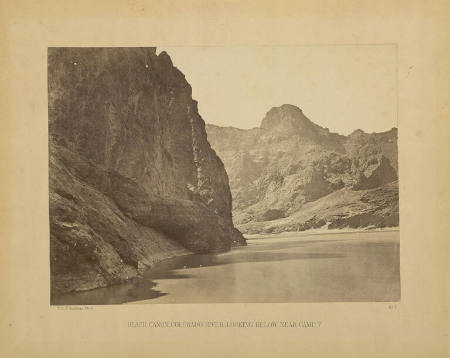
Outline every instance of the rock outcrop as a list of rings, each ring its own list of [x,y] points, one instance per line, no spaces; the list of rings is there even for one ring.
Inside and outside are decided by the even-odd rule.
[[[136,276],[157,260],[191,251],[206,252],[227,250],[233,245],[246,244],[242,234],[233,227],[231,212],[231,195],[224,166],[207,141],[204,122],[198,113],[196,103],[191,96],[191,88],[180,71],[174,67],[169,56],[164,51],[157,56],[155,48],[48,48],[49,134],[50,241],[51,287],[53,293],[89,289],[120,282]]]
[[[207,129],[209,141],[223,161],[228,172],[233,199],[234,222],[240,230],[247,233],[295,231],[326,226],[331,227],[344,226],[344,219],[363,214],[365,219],[360,221],[360,227],[398,226],[397,145],[397,128],[381,133],[368,134],[358,129],[348,136],[338,135],[311,122],[297,106],[283,105],[270,109],[263,119],[259,128],[244,130],[230,127],[224,128],[208,124]],[[380,201],[370,194],[371,190],[381,195],[385,200]],[[319,203],[316,213],[307,209]]]

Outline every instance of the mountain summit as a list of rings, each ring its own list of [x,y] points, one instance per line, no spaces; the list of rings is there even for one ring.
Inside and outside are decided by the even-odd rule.
[[[268,111],[266,115],[263,119],[261,123],[261,129],[268,130],[274,129],[277,130],[287,129],[300,130],[305,127],[309,126],[313,123],[306,117],[305,117],[301,109],[295,106],[287,104],[285,104],[279,107],[274,107]]]
[[[261,123],[260,128],[263,133],[263,137],[265,141],[285,140],[294,137],[299,141],[305,143],[315,143],[330,147],[338,151],[342,151],[345,149],[339,146],[339,135],[332,133],[326,128],[324,128],[314,123],[304,115],[303,111],[299,107],[288,104],[284,104],[279,107],[274,107],[267,112]]]
[[[300,108],[289,104],[269,109],[262,121],[260,127],[247,130],[230,127],[224,128],[207,124],[208,140],[224,163],[229,177],[233,200],[234,222],[241,231],[249,233],[293,231],[325,226],[332,227],[381,227],[398,225],[397,139],[397,128],[385,132],[368,134],[359,129],[347,136],[331,132],[308,119]]]

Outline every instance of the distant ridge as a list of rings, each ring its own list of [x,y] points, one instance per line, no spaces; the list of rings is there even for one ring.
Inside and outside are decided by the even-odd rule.
[[[233,215],[235,224],[243,232],[250,233],[295,231],[318,227],[375,227],[398,226],[398,201],[397,128],[388,131],[368,134],[358,128],[347,136],[331,132],[308,119],[299,107],[289,104],[269,109],[258,128],[242,129],[206,124],[209,142],[224,163],[229,177],[233,200]],[[322,201],[327,205],[319,205],[315,211],[308,211],[311,206]]]

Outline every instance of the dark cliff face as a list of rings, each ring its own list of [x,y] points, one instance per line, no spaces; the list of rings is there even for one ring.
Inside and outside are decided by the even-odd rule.
[[[207,141],[204,123],[191,96],[191,88],[180,71],[173,66],[169,56],[163,52],[156,56],[156,48],[48,48],[50,184],[51,255],[52,288],[55,292],[104,286],[137,275],[159,255],[163,258],[184,250],[182,246],[196,252],[204,252],[229,249],[232,244],[246,243],[242,236],[233,226],[231,216],[231,195],[224,166]]]
[[[249,233],[266,232],[293,231],[322,226],[352,215],[369,213],[371,220],[366,220],[361,226],[383,225],[383,218],[395,215],[397,219],[389,219],[389,225],[398,223],[397,147],[397,132],[395,128],[387,132],[370,134],[357,130],[348,136],[339,135],[319,126],[306,117],[300,108],[292,105],[283,105],[269,110],[263,119],[260,128],[245,130],[207,125],[208,137],[212,145],[224,162],[230,179],[230,185],[233,196],[233,210],[235,222],[241,231]],[[373,200],[375,195],[365,195],[367,190],[374,190],[387,185],[386,189],[376,192],[385,197],[385,201]]]

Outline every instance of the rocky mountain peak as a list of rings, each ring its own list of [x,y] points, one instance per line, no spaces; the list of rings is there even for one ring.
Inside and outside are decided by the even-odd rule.
[[[349,136],[352,137],[358,137],[363,135],[366,134],[363,130],[359,129],[354,130]]]
[[[339,135],[335,133],[330,133],[329,128],[324,128],[312,122],[309,118],[305,116],[302,110],[296,106],[288,104],[284,104],[279,107],[274,107],[269,110],[263,119],[260,126],[261,136],[261,140],[268,143],[277,142],[293,148],[299,145],[317,145],[326,147],[339,152],[343,152],[342,144],[345,137]]]
[[[279,107],[274,107],[270,109],[262,120],[260,128],[264,130],[298,130],[303,128],[313,123],[304,115],[302,110],[298,107],[293,105],[288,104],[284,104]]]

